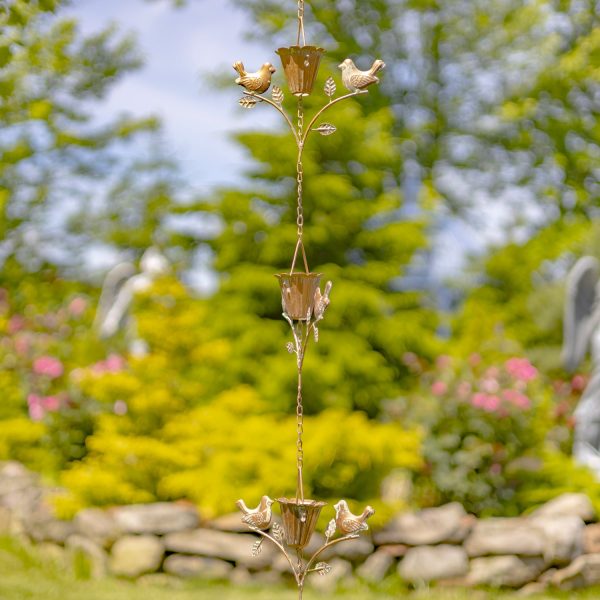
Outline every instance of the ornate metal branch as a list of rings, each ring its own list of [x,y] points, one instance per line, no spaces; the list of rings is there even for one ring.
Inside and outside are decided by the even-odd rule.
[[[273,525],[272,534],[267,533],[272,519],[271,505],[275,502],[265,494],[256,509],[249,509],[241,499],[236,502],[243,514],[242,520],[253,531],[261,536],[253,546],[253,554],[260,553],[264,539],[270,540],[285,556],[294,574],[301,599],[307,574],[314,572],[325,574],[332,568],[324,562],[314,564],[318,557],[327,549],[343,541],[357,538],[360,532],[368,529],[366,521],[375,511],[367,506],[361,515],[352,515],[345,500],[340,500],[335,506],[336,516],[329,523],[325,533],[326,542],[306,561],[303,557],[303,550],[307,546],[314,531],[324,502],[304,498],[303,470],[304,457],[303,444],[304,420],[302,389],[302,373],[305,355],[311,336],[318,342],[319,332],[318,325],[330,303],[331,282],[327,283],[322,294],[319,286],[321,274],[310,272],[303,241],[304,221],[303,198],[303,151],[310,135],[314,130],[325,136],[335,133],[337,128],[329,123],[315,124],[324,113],[342,101],[367,92],[366,87],[379,81],[375,74],[386,65],[380,60],[376,60],[368,71],[360,71],[349,57],[341,63],[342,81],[349,93],[335,98],[336,84],[332,77],[328,78],[323,89],[329,101],[317,111],[305,128],[303,97],[311,94],[317,75],[324,48],[306,45],[304,29],[304,0],[298,0],[298,28],[297,45],[278,49],[290,92],[297,98],[297,122],[283,108],[284,94],[280,87],[273,86],[270,98],[264,95],[271,85],[272,74],[277,70],[267,61],[255,72],[247,72],[242,62],[238,60],[233,66],[239,76],[235,81],[245,89],[239,103],[243,108],[252,109],[261,101],[272,107],[282,115],[294,138],[298,149],[296,168],[297,200],[296,214],[297,242],[289,272],[278,274],[281,291],[284,318],[292,328],[293,340],[286,345],[289,352],[296,355],[297,377],[296,415],[297,451],[297,482],[295,498],[282,498],[278,500],[281,510],[283,526]],[[301,249],[305,272],[295,272],[296,260]],[[297,559],[296,563],[287,548],[295,549]],[[332,539],[338,530],[342,537]]]

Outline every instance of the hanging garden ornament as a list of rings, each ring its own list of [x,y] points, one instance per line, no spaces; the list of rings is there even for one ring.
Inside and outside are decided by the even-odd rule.
[[[261,103],[269,104],[283,116],[296,142],[298,151],[296,166],[297,201],[297,239],[289,272],[277,274],[281,291],[283,316],[292,329],[293,341],[287,344],[288,351],[296,356],[297,380],[296,427],[296,467],[297,481],[295,498],[278,498],[283,525],[272,522],[271,497],[264,495],[255,509],[249,509],[242,499],[236,502],[242,513],[242,521],[255,533],[260,536],[253,548],[253,554],[259,554],[263,539],[269,539],[286,557],[294,574],[301,600],[307,574],[312,573],[327,574],[331,569],[328,563],[316,561],[326,549],[346,540],[357,538],[361,532],[368,530],[367,520],[375,513],[368,505],[360,515],[351,514],[346,500],[340,500],[334,507],[336,516],[331,519],[325,533],[325,543],[309,557],[304,557],[304,551],[315,531],[320,514],[327,503],[305,498],[303,482],[304,453],[303,448],[304,422],[302,391],[302,374],[305,355],[311,336],[318,342],[318,324],[322,320],[329,305],[332,282],[327,282],[322,292],[320,286],[321,273],[310,272],[303,240],[304,226],[303,195],[303,152],[309,135],[314,131],[326,136],[336,132],[335,125],[324,122],[316,125],[323,113],[341,101],[368,92],[367,87],[380,81],[375,74],[385,67],[384,61],[376,60],[368,71],[360,71],[351,59],[347,58],[339,66],[342,72],[342,83],[349,90],[347,94],[335,97],[337,87],[333,77],[328,77],[323,90],[328,99],[305,126],[303,97],[312,94],[324,49],[306,44],[304,25],[304,0],[298,0],[298,29],[296,45],[278,50],[289,90],[297,99],[296,123],[283,108],[284,94],[280,86],[273,86],[270,98],[263,95],[271,85],[271,79],[276,70],[268,61],[255,72],[246,72],[243,62],[237,61],[233,66],[239,75],[235,82],[245,89],[239,103],[243,108],[252,108]],[[304,270],[297,271],[295,266],[300,253]]]

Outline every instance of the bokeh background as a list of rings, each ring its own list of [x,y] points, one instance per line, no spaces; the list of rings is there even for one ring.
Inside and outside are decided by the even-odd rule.
[[[54,508],[65,519],[83,507],[189,499],[209,518],[232,511],[234,499],[294,493],[295,364],[285,350],[289,335],[273,274],[289,266],[295,242],[295,148],[276,114],[261,106],[247,112],[240,108],[231,62],[241,59],[252,69],[268,59],[278,66],[273,50],[295,40],[295,3],[268,0],[202,1],[5,0],[0,6],[0,459],[20,461],[60,488]],[[585,491],[600,509],[600,489],[591,473],[571,460],[573,410],[588,380],[588,362],[576,374],[564,372],[560,359],[565,276],[582,254],[600,255],[598,204],[600,185],[600,8],[594,0],[523,2],[519,0],[309,0],[307,22],[309,40],[328,48],[316,90],[332,72],[341,87],[337,64],[350,55],[363,69],[379,56],[388,64],[379,87],[329,113],[338,133],[313,140],[305,155],[305,238],[311,267],[335,283],[319,343],[311,346],[305,368],[307,494],[327,500],[343,497],[377,507],[376,526],[398,510],[458,500],[474,515],[516,515],[565,491]],[[140,257],[150,247],[158,248],[171,266],[134,295],[127,323],[112,337],[101,339],[94,323],[104,277],[118,262],[129,261],[140,272]],[[317,93],[305,102],[310,111],[325,99]]]

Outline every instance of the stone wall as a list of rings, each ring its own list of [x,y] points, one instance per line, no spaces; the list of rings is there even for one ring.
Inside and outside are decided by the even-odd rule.
[[[400,513],[383,528],[359,539],[341,543],[322,556],[333,567],[329,574],[311,577],[312,585],[326,589],[334,586],[338,580],[356,577],[376,582],[396,570],[406,582],[417,585],[434,581],[449,585],[520,588],[524,594],[554,587],[567,590],[600,583],[600,527],[590,500],[583,494],[564,494],[529,515],[516,518],[477,519],[455,503],[414,513]],[[64,556],[85,555],[95,578],[109,574],[131,578],[183,578],[228,579],[235,583],[278,583],[291,579],[287,561],[266,541],[260,554],[253,556],[252,548],[258,539],[241,524],[239,512],[210,521],[203,520],[193,505],[185,502],[163,503],[83,510],[71,521],[59,521],[52,516],[48,498],[56,491],[41,485],[38,477],[17,463],[0,464],[0,533],[22,537]],[[316,533],[307,552],[325,541]]]

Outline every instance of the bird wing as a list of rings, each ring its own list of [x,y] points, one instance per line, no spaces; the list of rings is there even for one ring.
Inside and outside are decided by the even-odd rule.
[[[597,288],[600,277],[600,264],[596,258],[587,255],[578,260],[569,273],[567,280],[566,300],[565,305],[564,324],[563,359],[566,368],[571,371],[577,368],[585,355],[591,335],[596,324],[594,317],[597,305],[598,293]]]
[[[351,85],[359,89],[367,86],[379,80],[377,77],[361,71],[351,74],[350,81]]]
[[[368,525],[357,518],[353,516],[342,519],[342,525],[341,529],[349,533],[355,533],[364,530],[368,529]]]
[[[239,78],[239,83],[243,86],[250,91],[256,91],[261,87],[262,83],[261,77],[255,73],[253,74],[247,74],[244,76]]]

